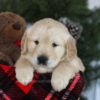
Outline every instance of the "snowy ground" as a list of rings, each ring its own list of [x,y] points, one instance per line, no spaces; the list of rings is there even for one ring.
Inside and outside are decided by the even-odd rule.
[[[88,0],[88,8],[92,9],[99,8],[100,6],[100,0]]]
[[[96,81],[84,94],[88,99],[89,100],[100,100],[100,79]],[[88,8],[92,10],[94,10],[96,8],[100,8],[100,0],[88,0]]]
[[[94,83],[93,84],[90,88],[89,86],[89,89],[84,93],[83,93],[86,98],[87,96],[88,100],[100,100],[100,79],[98,80]]]

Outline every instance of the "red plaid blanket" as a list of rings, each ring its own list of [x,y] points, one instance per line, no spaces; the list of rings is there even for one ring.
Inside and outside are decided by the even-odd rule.
[[[64,90],[60,92],[55,92],[52,88],[50,83],[51,75],[52,74],[39,74],[35,72],[35,74],[34,78],[32,82],[26,86],[24,86],[17,81],[15,77],[15,72],[14,67],[9,66],[0,64],[0,100],[34,100],[32,99],[37,100],[77,100],[80,95],[81,92],[84,86],[84,80],[83,76],[81,72],[77,73],[75,77],[71,80],[69,85]]]

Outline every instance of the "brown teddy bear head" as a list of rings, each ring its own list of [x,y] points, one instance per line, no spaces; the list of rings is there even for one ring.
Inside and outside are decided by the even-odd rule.
[[[24,19],[20,16],[14,13],[10,12],[4,12],[0,13],[0,36],[6,37],[11,39],[10,40],[14,41],[18,39],[22,39],[21,38],[24,32],[26,27],[26,23]]]

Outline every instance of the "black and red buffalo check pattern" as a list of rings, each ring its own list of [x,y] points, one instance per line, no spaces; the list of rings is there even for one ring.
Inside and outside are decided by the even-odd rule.
[[[0,100],[77,100],[79,97],[81,93],[84,86],[84,80],[83,76],[81,72],[77,73],[75,77],[71,80],[69,84],[66,88],[67,89],[65,89],[60,92],[55,92],[52,88],[50,83],[51,75],[52,74],[39,74],[35,72],[34,74],[35,74],[33,81],[26,86],[23,85],[16,80],[15,75],[15,68],[10,66],[0,64]]]

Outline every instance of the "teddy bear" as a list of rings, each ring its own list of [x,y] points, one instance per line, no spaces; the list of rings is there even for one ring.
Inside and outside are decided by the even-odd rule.
[[[12,12],[1,12],[0,15],[0,64],[6,64],[12,66],[13,66],[16,61],[20,55],[20,48],[18,44],[18,41],[20,41],[23,35],[26,28],[26,20],[25,22],[24,18],[19,15]]]

